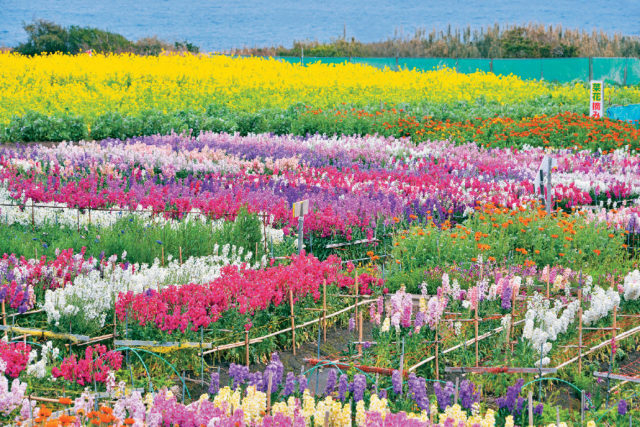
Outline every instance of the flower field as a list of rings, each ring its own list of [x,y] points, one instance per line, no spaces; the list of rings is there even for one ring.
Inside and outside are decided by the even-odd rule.
[[[635,125],[585,116],[585,85],[560,85],[481,73],[464,75],[448,69],[431,72],[380,70],[353,64],[296,66],[270,59],[209,56],[50,55],[30,58],[0,53],[0,119],[8,142],[69,140],[55,144],[9,144],[0,146],[0,331],[0,415],[2,422],[32,425],[365,425],[414,426],[620,425],[639,420],[640,268],[637,263],[640,237],[640,135]],[[604,95],[612,102],[638,102],[638,87],[609,87]],[[538,173],[549,157],[555,161],[550,183]],[[308,212],[298,218],[291,205],[308,199]]]

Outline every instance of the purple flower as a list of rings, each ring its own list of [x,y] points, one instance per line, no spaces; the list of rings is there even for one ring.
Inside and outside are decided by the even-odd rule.
[[[325,390],[325,395],[329,395],[330,394],[334,391],[337,381],[337,370],[333,368],[331,369],[330,369],[327,376],[327,380]]]
[[[426,383],[425,379],[421,377],[417,377],[414,373],[411,373],[407,381],[409,393],[419,408],[423,410],[429,410],[429,400],[427,396],[426,389]]]
[[[353,316],[349,318],[349,326],[348,324],[349,331],[351,331],[355,330],[355,319]]]
[[[211,376],[210,385],[208,391],[209,394],[214,395],[218,393],[219,389],[219,385],[220,377],[218,372],[215,372],[211,374]]]
[[[353,387],[353,394],[355,402],[363,400],[364,396],[364,392],[366,388],[366,376],[362,374],[357,374],[354,376]]]
[[[474,384],[468,380],[463,380],[460,384],[460,390],[459,395],[462,407],[466,409],[470,409],[474,403],[479,401],[480,395],[478,390],[477,392]]]
[[[618,414],[622,416],[626,415],[626,414],[628,410],[628,406],[626,400],[622,399],[618,402],[617,408]]]
[[[300,374],[299,378],[298,376],[299,390],[300,394],[303,394],[304,392],[307,388],[307,379],[305,375],[304,374]]]
[[[395,370],[392,372],[391,381],[392,379],[393,390],[396,395],[401,395],[402,393],[402,382],[403,384],[402,376],[399,370]]]
[[[535,406],[533,411],[534,415],[542,416],[544,405],[543,403],[539,403],[539,404]]]
[[[516,409],[516,406],[521,403],[518,398],[521,391],[522,386],[524,385],[524,379],[520,379],[512,386],[508,387],[506,395],[497,399],[496,402],[500,410],[501,409],[507,409],[509,413],[513,414]],[[520,412],[521,408],[518,408],[518,413]],[[524,403],[524,401],[521,402]]]
[[[501,296],[501,308],[506,310],[511,308],[512,291],[512,287],[510,285],[509,281],[503,278],[503,282]]]
[[[249,375],[249,368],[244,365],[240,365],[232,363],[229,369],[229,375],[233,380],[232,388],[235,390],[241,385],[245,382]]]
[[[387,397],[387,391],[386,389],[382,389],[378,394],[380,399],[388,398]]]
[[[348,378],[346,374],[342,374],[339,379],[338,390],[338,396],[340,400],[344,402],[346,395],[349,390],[349,385]]]
[[[452,405],[454,394],[455,392],[453,383],[450,381],[448,381],[443,388],[439,382],[434,382],[434,390],[439,408],[443,411],[446,410],[447,407]]]
[[[296,383],[295,376],[292,371],[287,373],[287,374],[285,383],[283,391],[283,396],[286,397],[294,393],[295,391],[295,387]]]

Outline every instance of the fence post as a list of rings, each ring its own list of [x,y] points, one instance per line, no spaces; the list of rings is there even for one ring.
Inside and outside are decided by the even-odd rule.
[[[490,72],[493,73],[493,58],[491,58],[490,61]]]
[[[589,81],[593,80],[593,58],[591,57],[589,57]]]

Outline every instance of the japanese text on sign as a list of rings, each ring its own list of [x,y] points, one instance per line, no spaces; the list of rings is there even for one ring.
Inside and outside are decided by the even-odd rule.
[[[603,81],[591,81],[590,104],[590,117],[599,118],[603,117]]]

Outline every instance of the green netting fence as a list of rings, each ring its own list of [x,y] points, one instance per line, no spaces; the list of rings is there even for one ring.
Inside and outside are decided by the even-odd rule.
[[[640,84],[640,58],[553,58],[531,59],[476,59],[428,58],[379,58],[315,57],[278,57],[278,59],[292,63],[308,65],[314,63],[338,64],[347,62],[370,65],[380,68],[401,69],[413,69],[425,71],[432,70],[444,67],[453,68],[462,73],[471,73],[476,71],[491,72],[503,75],[508,75],[512,74],[524,79],[535,79],[559,82],[602,80],[609,84],[630,85]]]

